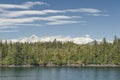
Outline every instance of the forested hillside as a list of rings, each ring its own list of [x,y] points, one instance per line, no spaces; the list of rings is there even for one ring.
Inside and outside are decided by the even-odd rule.
[[[45,42],[27,43],[18,43],[20,42],[14,43],[9,43],[5,42],[5,43],[0,42],[0,65],[20,65],[43,65],[45,66],[49,64],[56,65],[62,65],[79,64],[77,65],[97,64],[101,65],[106,64],[104,65],[109,64],[120,65],[120,39],[119,39],[115,37],[113,43],[108,43],[105,38],[104,38],[102,42],[98,44],[97,41],[94,41],[94,44],[85,44],[81,45],[75,44],[72,42],[64,42],[66,43],[59,42],[55,40],[52,42]]]

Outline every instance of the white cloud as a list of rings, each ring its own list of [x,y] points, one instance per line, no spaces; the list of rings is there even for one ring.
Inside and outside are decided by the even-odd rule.
[[[98,16],[110,16],[107,14],[103,14],[95,13],[93,14],[89,14],[87,15]]]
[[[0,29],[2,26],[2,28],[6,27],[4,28],[9,27],[7,28],[11,27],[15,28],[13,27],[18,28],[19,28],[20,25],[20,27],[25,26],[44,26],[40,24],[30,23],[13,23],[15,24],[11,23],[3,23],[1,24],[0,25]]]
[[[24,23],[29,22],[33,22],[33,20],[37,19],[35,18],[21,18],[15,19],[3,18],[4,19],[0,19],[0,23]]]
[[[42,17],[34,17],[20,18],[14,18],[16,19],[12,18],[14,19],[10,18],[1,18],[0,21],[1,24],[6,23],[24,23],[33,22],[38,20],[39,22],[39,20],[42,21],[53,21],[57,22],[59,20],[71,19],[76,18],[81,18],[78,16],[71,16],[59,15],[60,16],[56,16]],[[68,23],[68,21],[65,22]],[[61,22],[62,22],[62,21],[61,20]],[[69,22],[70,22],[70,21],[69,20]]]
[[[54,21],[55,22],[68,20],[73,19],[82,18],[79,16],[68,16],[62,15],[58,15],[56,16],[52,16],[40,18],[43,20],[48,21]]]
[[[35,5],[47,5],[47,3],[41,2],[26,2],[26,3],[18,5],[14,4],[0,4],[0,9],[11,9],[15,8],[22,9],[29,9]]]
[[[80,23],[80,21],[72,21],[62,20],[64,21],[60,20],[58,20],[56,21],[45,23],[48,25],[54,25],[67,24],[71,24],[76,23]]]
[[[17,17],[29,15],[42,15],[47,13],[45,13],[40,11],[30,10],[25,10],[23,11],[12,11],[5,13],[4,13],[0,16],[9,17]]]
[[[42,26],[44,25],[38,24],[25,24],[27,23],[23,24],[22,23],[20,24],[13,24],[11,25],[20,26]]]
[[[67,16],[66,13],[81,13],[84,15],[82,16],[87,16],[83,14],[85,14],[85,13],[89,14],[93,16],[103,16],[103,11],[99,10],[100,9],[90,8],[84,8],[72,9],[68,9],[58,10],[50,9],[38,10],[34,9],[35,4],[36,5],[40,6],[41,5],[50,5],[44,2],[40,2],[36,1],[38,2],[28,2],[21,4],[0,4],[0,26],[3,26],[0,29],[1,29],[15,28],[16,25],[18,27],[22,25],[23,26],[38,26],[53,25],[70,24],[75,24],[83,22],[86,22],[82,20],[84,18],[79,15],[80,16],[75,16],[71,15]],[[39,24],[34,22],[40,22]],[[106,15],[104,14],[104,16],[108,16]],[[4,31],[2,32],[6,32],[8,31]],[[81,20],[79,19],[82,18]]]
[[[53,14],[54,13],[61,13],[74,12],[81,12],[95,14],[99,13],[99,14],[103,11],[97,10],[99,9],[87,8],[81,8],[79,9],[74,9],[60,10],[39,10],[41,11],[35,10],[30,10],[16,11],[9,11],[2,14],[1,15],[1,16],[8,17],[17,17],[29,15],[43,15],[51,13]]]
[[[9,33],[14,32],[18,32],[18,30],[0,30],[0,33]]]
[[[44,2],[40,2],[38,1],[36,2],[27,2],[21,5],[24,6],[25,6],[29,8],[33,7],[35,5],[50,5]]]
[[[101,13],[102,11],[98,9],[90,8],[81,8],[80,12],[81,11],[82,12],[95,13]]]
[[[51,16],[46,18],[55,20],[60,19],[65,19],[78,18],[83,18],[79,16],[67,16],[63,15],[59,15],[57,16]]]
[[[22,10],[20,11],[7,11],[2,13],[1,16],[6,17],[19,17],[29,15],[44,15],[50,13],[63,13],[63,11],[57,10],[40,10],[42,11],[34,10]]]
[[[16,26],[0,26],[0,29],[6,29],[15,28],[19,28]]]
[[[81,8],[79,9],[72,9],[64,10],[64,12],[80,12],[93,13],[99,13],[103,12],[97,9],[91,8]]]

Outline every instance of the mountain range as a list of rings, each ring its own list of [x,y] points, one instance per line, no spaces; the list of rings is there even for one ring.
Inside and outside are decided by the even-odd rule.
[[[90,36],[88,35],[86,35],[82,37],[74,37],[66,36],[68,37],[61,36],[57,36],[43,37],[39,37],[33,34],[32,36],[28,37],[26,37],[15,39],[1,40],[3,43],[7,41],[7,43],[12,42],[12,43],[17,42],[25,43],[26,42],[32,43],[37,42],[53,42],[54,40],[64,42],[70,41],[76,44],[88,44],[93,43],[94,39],[90,38]],[[97,42],[102,42],[99,40],[97,40]]]

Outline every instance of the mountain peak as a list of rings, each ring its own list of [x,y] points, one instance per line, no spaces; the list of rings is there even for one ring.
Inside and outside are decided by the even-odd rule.
[[[30,36],[30,39],[39,39],[37,38],[39,37],[34,34]]]
[[[29,37],[27,37],[16,39],[7,40],[7,41],[18,42],[23,42],[21,43],[27,42],[31,43],[38,42],[49,42],[50,41],[51,42],[55,40],[56,38],[57,41],[64,42],[71,41],[76,44],[94,44],[93,40],[94,41],[94,39],[93,39],[88,35],[86,35],[82,37],[74,37],[66,36],[68,37],[60,36],[55,36],[43,37],[39,37],[34,34]],[[3,40],[2,40],[3,42],[5,41]],[[97,41],[98,41],[98,40],[97,39]]]

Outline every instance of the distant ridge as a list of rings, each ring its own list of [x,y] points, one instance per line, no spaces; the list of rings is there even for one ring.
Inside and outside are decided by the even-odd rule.
[[[15,39],[1,40],[3,43],[7,41],[7,43],[13,42],[11,43],[18,42],[24,43],[27,42],[31,43],[38,42],[53,42],[56,38],[56,41],[65,42],[70,41],[76,44],[94,44],[94,39],[90,38],[90,36],[88,35],[86,35],[82,37],[74,37],[66,36],[68,37],[61,36],[57,36],[43,37],[39,37],[34,34],[29,37],[27,37]],[[100,42],[99,40],[98,42]]]

